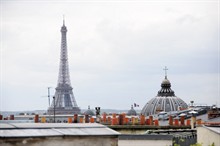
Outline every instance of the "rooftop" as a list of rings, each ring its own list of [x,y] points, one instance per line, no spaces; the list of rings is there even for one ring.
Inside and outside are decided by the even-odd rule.
[[[9,123],[0,123],[0,138],[23,137],[36,137],[55,136],[116,136],[121,134],[103,125],[95,123],[74,123],[70,124],[64,123]]]

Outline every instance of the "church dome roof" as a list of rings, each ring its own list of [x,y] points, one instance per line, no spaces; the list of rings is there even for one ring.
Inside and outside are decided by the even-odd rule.
[[[145,115],[146,116],[156,114],[162,111],[166,112],[175,111],[179,110],[180,108],[184,109],[188,107],[186,103],[180,98],[176,96],[175,96],[174,92],[171,88],[171,84],[169,80],[168,81],[167,76],[164,77],[166,78],[162,81],[161,85],[161,89],[158,92],[157,96],[151,99],[146,103],[141,112],[141,114]]]
[[[129,116],[133,116],[131,115],[136,116],[137,114],[135,110],[134,111],[133,105],[131,105],[131,109],[129,110],[127,114]]]
[[[95,114],[94,113],[90,108],[90,106],[88,106],[88,108],[84,113],[84,115],[89,115],[94,116]]]

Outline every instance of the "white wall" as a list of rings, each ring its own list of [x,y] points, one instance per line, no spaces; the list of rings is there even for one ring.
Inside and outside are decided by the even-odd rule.
[[[205,127],[197,127],[197,143],[202,144],[204,146],[212,145],[213,141],[215,146],[220,146],[220,134],[217,133]]]

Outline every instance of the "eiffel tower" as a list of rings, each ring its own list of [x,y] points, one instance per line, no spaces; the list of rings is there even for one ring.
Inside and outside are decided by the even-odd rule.
[[[51,105],[48,109],[48,114],[54,114],[54,110],[55,112],[55,114],[78,114],[81,112],[80,109],[77,104],[72,90],[74,89],[71,86],[69,71],[68,60],[67,44],[66,37],[67,29],[65,25],[65,21],[63,19],[63,25],[61,28],[61,43],[60,62],[59,71],[58,82],[57,86],[55,89],[55,96],[53,97],[53,101]]]

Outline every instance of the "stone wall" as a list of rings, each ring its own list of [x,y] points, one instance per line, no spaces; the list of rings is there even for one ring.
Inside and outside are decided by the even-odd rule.
[[[21,146],[118,146],[118,138],[114,137],[104,136],[73,136],[69,137],[64,136],[66,137],[50,137],[26,138],[14,138],[4,139],[0,139],[0,146],[16,146],[14,145]]]

